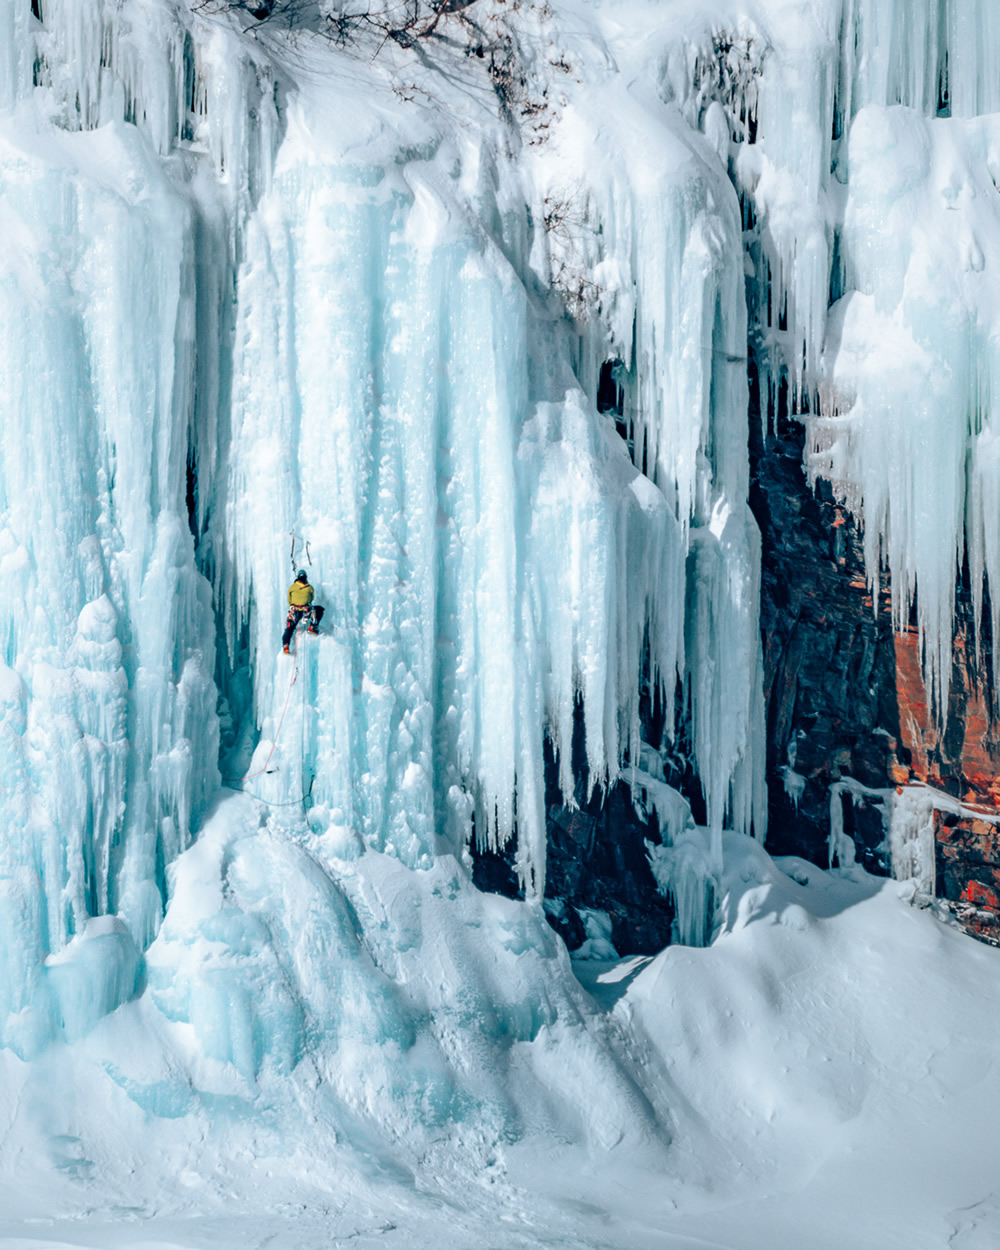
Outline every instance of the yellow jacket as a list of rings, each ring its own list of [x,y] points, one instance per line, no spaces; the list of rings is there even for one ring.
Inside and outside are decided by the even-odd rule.
[[[314,589],[310,584],[296,581],[288,589],[288,604],[297,607],[307,607],[312,604],[314,596]]]

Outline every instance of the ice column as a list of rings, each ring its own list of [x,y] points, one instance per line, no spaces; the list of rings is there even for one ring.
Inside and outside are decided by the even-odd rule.
[[[595,271],[603,287],[592,325],[591,360],[614,355],[631,366],[624,370],[626,417],[635,428],[634,458],[667,499],[686,551],[686,577],[682,593],[664,585],[657,612],[665,625],[662,644],[651,652],[670,699],[674,667],[684,675],[691,706],[695,753],[720,861],[723,824],[763,836],[767,824],[763,774],[763,708],[758,620],[759,534],[748,509],[746,318],[739,209],[716,153],[669,110],[641,89],[613,84],[589,97],[588,107],[563,151],[571,168],[587,161],[597,172],[590,191],[594,224],[588,245],[596,251]],[[670,630],[685,630],[679,646]]]
[[[906,785],[898,792],[890,791],[887,800],[889,807],[889,840],[892,874],[898,880],[913,880],[917,892],[931,898],[935,896],[936,864],[936,846],[935,797],[930,790]]]
[[[184,495],[196,333],[193,213],[188,199],[167,177],[141,130],[112,122],[99,131],[54,130],[30,102],[0,124],[0,217],[8,244],[0,261],[4,332],[0,339],[0,629],[6,668],[2,770],[13,781],[5,812],[0,926],[6,937],[0,1008],[0,1038],[28,1054],[59,1030],[77,1031],[86,983],[106,963],[94,1001],[111,1008],[135,986],[136,952],[156,931],[167,889],[166,866],[187,845],[218,782],[212,617],[209,585],[196,573]],[[113,911],[126,922],[97,928],[92,920]],[[81,9],[78,33],[83,51],[92,29]],[[20,23],[15,60],[31,40]]]
[[[248,623],[262,738],[251,774],[276,744],[273,772],[254,781],[274,801],[292,801],[311,788],[314,828],[351,828],[412,864],[424,863],[441,833],[463,842],[473,813],[478,837],[495,846],[518,828],[521,870],[541,890],[544,870],[543,736],[547,729],[563,759],[566,793],[574,703],[582,697],[592,784],[613,780],[626,745],[638,746],[638,692],[647,623],[658,655],[676,671],[678,632],[660,610],[662,596],[683,597],[680,537],[661,494],[635,472],[623,449],[582,396],[568,368],[547,399],[529,393],[532,324],[523,285],[497,246],[463,215],[451,148],[434,161],[387,168],[295,160],[309,139],[293,132],[273,186],[250,224],[239,290],[237,389],[220,544],[228,554],[219,574],[232,646]],[[292,536],[327,609],[327,637],[301,636],[290,661],[277,653]]]

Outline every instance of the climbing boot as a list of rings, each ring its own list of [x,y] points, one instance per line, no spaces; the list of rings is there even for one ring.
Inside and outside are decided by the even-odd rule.
[[[315,635],[319,632],[317,628],[313,626],[309,626],[307,632]]]
[[[290,649],[288,645],[284,645],[283,649],[283,653],[286,655],[290,654]]]

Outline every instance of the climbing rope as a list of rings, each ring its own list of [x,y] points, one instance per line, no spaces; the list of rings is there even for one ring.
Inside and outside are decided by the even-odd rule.
[[[308,788],[299,799],[278,803],[271,802],[243,788],[242,783],[265,774],[274,773],[278,769],[270,769],[269,765],[279,740],[293,689],[297,682],[299,671],[297,656],[298,629],[296,627],[293,638],[293,671],[278,724],[267,756],[261,768],[236,779],[223,779],[223,786],[240,793],[244,793],[270,807],[296,806],[305,801],[311,794],[315,777],[310,782]]]
[[[298,674],[297,649],[298,629],[294,630],[293,653],[293,674],[286,695],[284,704],[269,752],[262,768],[253,773],[249,773],[239,779],[240,782],[252,779],[268,772],[268,767],[280,737],[281,731],[289,704],[292,691],[297,682]]]
[[[294,806],[301,806],[311,795],[315,780],[313,776],[308,787],[299,798],[295,800],[279,802],[273,802],[245,789],[238,785],[230,784],[223,781],[223,787],[248,796],[268,807],[279,808]]]

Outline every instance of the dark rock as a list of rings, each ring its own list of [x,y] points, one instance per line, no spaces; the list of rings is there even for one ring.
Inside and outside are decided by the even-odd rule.
[[[773,854],[796,854],[825,866],[830,825],[830,785],[848,776],[870,788],[885,790],[899,779],[899,722],[895,690],[895,655],[887,585],[879,586],[878,614],[866,581],[861,536],[847,512],[835,503],[827,485],[811,491],[802,468],[804,438],[802,424],[779,412],[777,430],[763,437],[756,405],[751,414],[751,505],[762,535],[761,620],[767,724],[767,776],[769,792],[768,850]],[[859,861],[873,873],[888,871],[881,803],[845,801],[844,829],[856,839]]]
[[[976,936],[1000,945],[1000,828],[991,821],[973,816],[963,817],[950,813],[937,812],[936,816],[937,890],[949,903],[964,927]]]
[[[578,807],[565,806],[557,788],[555,763],[550,756],[548,769],[547,858],[545,909],[550,924],[563,937],[570,951],[579,947],[586,937],[580,911],[586,909],[607,912],[612,924],[611,940],[619,955],[653,954],[670,943],[674,910],[671,903],[659,893],[646,854],[646,840],[660,842],[658,827],[637,816],[628,784],[617,783],[606,796],[596,791],[587,801],[585,766],[577,759]],[[497,853],[473,848],[473,878],[478,887],[513,897],[522,896],[514,866],[516,843]]]
[[[943,719],[936,716],[924,682],[916,627],[898,635],[891,627],[888,577],[880,579],[877,604],[867,583],[860,531],[823,483],[810,492],[802,470],[802,427],[782,413],[775,433],[751,436],[752,506],[762,533],[761,623],[764,651],[770,829],[766,845],[772,854],[794,853],[826,865],[831,784],[848,777],[876,791],[917,781],[993,815],[1000,800],[1000,739],[993,686],[987,588],[984,630],[977,640],[968,568],[958,580],[950,689]],[[1000,941],[1000,836],[988,819],[936,813],[937,890],[974,935]],[[891,871],[880,797],[840,792],[844,831],[854,839],[858,862],[875,874]],[[785,793],[785,769],[791,762],[800,779],[794,794]]]
[[[660,842],[658,828],[639,819],[634,810],[628,785],[619,782],[602,803],[597,795],[583,810],[571,811],[561,806],[550,807],[548,823],[549,847],[546,894],[576,911],[582,907],[608,912],[612,925],[612,942],[619,954],[654,953],[670,943],[673,908],[659,893],[647,859],[645,841]]]
[[[857,861],[876,875],[891,871],[885,822],[886,796],[894,787],[918,780],[991,815],[1000,806],[1000,739],[993,688],[988,594],[983,634],[977,639],[967,568],[959,581],[950,694],[941,725],[925,690],[915,629],[898,636],[892,628],[888,576],[873,589],[868,585],[860,530],[824,482],[812,491],[803,473],[803,426],[780,409],[774,429],[762,432],[755,380],[751,371],[751,502],[762,536],[761,621],[767,727],[768,849],[773,855],[793,854],[827,866],[832,793],[842,806],[843,831],[854,841]],[[582,728],[572,747],[577,806],[565,806],[555,786],[555,762],[549,759],[547,915],[572,950],[585,939],[580,910],[597,909],[611,916],[613,942],[620,954],[655,952],[669,941],[674,911],[658,892],[647,861],[645,841],[658,841],[657,832],[635,814],[627,785],[588,798]],[[937,813],[937,889],[973,934],[1000,942],[1000,837],[997,826],[974,813],[961,818]],[[686,710],[679,695],[676,704],[677,739],[665,761],[667,780],[686,796],[697,822],[706,819],[698,779],[691,767]],[[499,854],[475,852],[475,880],[484,888],[517,895],[512,847]],[[659,697],[648,694],[643,704],[644,736],[659,746],[664,719]],[[610,411],[621,401],[611,361],[602,371],[600,402]],[[859,784],[838,792],[830,788],[843,779]]]

